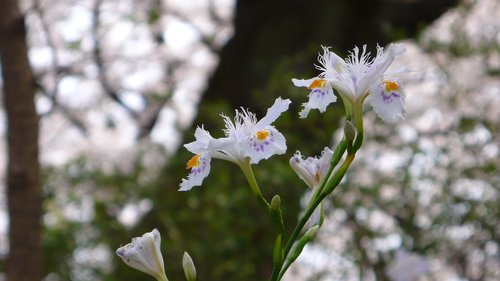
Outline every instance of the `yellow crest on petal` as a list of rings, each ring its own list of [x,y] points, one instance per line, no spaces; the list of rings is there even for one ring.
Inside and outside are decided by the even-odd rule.
[[[256,134],[257,139],[262,140],[264,140],[268,138],[270,134],[271,133],[267,130],[259,130]]]
[[[326,85],[327,81],[324,79],[315,79],[309,86],[308,88],[311,89],[320,88],[324,88]]]
[[[199,166],[200,162],[201,155],[199,154],[194,156],[187,162],[186,167],[186,169],[191,169],[191,168]]]
[[[397,91],[399,90],[398,84],[396,82],[390,81],[384,81],[385,87],[386,92]]]

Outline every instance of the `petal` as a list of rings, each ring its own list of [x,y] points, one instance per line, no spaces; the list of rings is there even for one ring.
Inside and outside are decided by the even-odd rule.
[[[320,176],[320,182],[322,181],[329,169],[331,164],[331,160],[333,155],[333,151],[328,147],[325,147],[319,160],[318,161],[318,172]]]
[[[326,87],[320,88],[315,88],[311,91],[309,95],[309,99],[307,103],[303,103],[303,110],[299,114],[301,118],[305,118],[308,114],[311,109],[317,109],[321,112],[325,112],[328,105],[336,101],[337,99],[333,92],[332,88],[328,84]]]
[[[268,126],[267,128],[257,131],[253,134],[248,136],[246,140],[241,143],[242,152],[244,156],[250,157],[251,164],[256,164],[261,161],[259,160],[266,159],[276,154],[284,154],[287,148],[285,139],[283,135],[279,132],[272,126]]]
[[[378,47],[377,55],[365,75],[360,79],[358,83],[357,94],[361,95],[365,93],[374,83],[381,78],[397,56],[402,55],[405,51],[405,47],[401,44],[390,44],[387,49],[387,52],[383,53],[383,48]]]
[[[231,118],[221,113],[220,116],[222,117],[225,124],[225,129],[223,130],[226,137],[230,137],[234,136],[236,131],[236,127]]]
[[[237,143],[235,139],[229,138],[221,138],[213,140],[212,150],[208,151],[208,152],[212,158],[220,159],[228,161],[237,164],[240,159],[245,158],[241,154]]]
[[[154,246],[154,252],[156,256],[156,257],[153,261],[156,267],[161,269],[161,272],[164,272],[164,263],[163,258],[161,252],[161,236],[158,230],[155,228],[149,233],[153,236]]]
[[[356,96],[355,89],[352,78],[351,78],[349,73],[345,72],[338,76],[332,83],[333,88],[339,93],[351,98],[355,98]]]
[[[333,78],[339,73],[345,71],[346,65],[345,61],[340,57],[332,51],[329,51],[329,47],[322,46],[323,50],[323,55],[319,55],[318,58],[319,65],[315,65],[316,68],[322,72],[319,76],[328,80]]]
[[[370,90],[370,94],[367,99],[371,105],[378,116],[385,122],[391,123],[401,116],[405,110],[405,100],[404,91],[400,84],[397,80],[386,80],[372,86]]]
[[[268,126],[274,122],[283,112],[287,111],[289,106],[291,102],[289,99],[284,100],[279,97],[275,101],[273,105],[268,109],[266,114],[260,121],[259,120],[255,126],[255,128],[259,130]]]
[[[155,272],[149,265],[147,261],[142,254],[137,251],[136,247],[131,244],[128,244],[124,246],[117,249],[116,253],[123,261],[126,264],[130,267],[143,272],[152,276],[155,276]]]
[[[181,182],[179,191],[189,191],[192,187],[201,185],[203,181],[208,175],[210,171],[210,166],[211,158],[209,154],[205,153],[203,154],[199,154],[194,156],[188,163],[188,168],[191,169],[187,178],[188,179],[182,179],[182,184]],[[199,157],[196,160],[195,157]]]
[[[228,155],[228,153],[225,153],[225,150],[230,150],[229,147],[234,145],[235,141],[229,138],[220,138],[216,139],[211,136],[209,132],[203,129],[198,127],[195,132],[196,141],[189,143],[184,145],[187,150],[195,154],[202,154],[206,153],[210,154],[212,158],[217,158],[234,162],[233,155]]]
[[[299,117],[303,119],[307,117],[309,113],[312,108],[307,106],[307,103],[304,103],[302,104],[303,108],[299,113]]]
[[[309,88],[309,87],[313,82],[314,80],[321,79],[317,77],[313,77],[315,78],[307,79],[298,79],[294,78],[292,79],[292,83],[297,87],[305,87]]]
[[[185,148],[192,153],[197,154],[201,153],[207,150],[214,139],[210,134],[208,131],[204,130],[203,126],[197,128],[194,135],[196,140],[190,143],[184,145]]]
[[[304,160],[300,152],[298,150],[291,159],[290,157],[290,165],[295,172],[296,172],[300,179],[301,179],[311,188],[313,188],[316,184],[315,180],[314,179],[315,169],[308,163],[309,161]]]
[[[256,121],[255,114],[249,112],[243,109],[240,111],[236,110],[235,113],[234,122],[227,116],[220,114],[223,118],[225,123],[225,127],[224,132],[225,136],[237,142],[244,138],[247,127],[255,125]]]

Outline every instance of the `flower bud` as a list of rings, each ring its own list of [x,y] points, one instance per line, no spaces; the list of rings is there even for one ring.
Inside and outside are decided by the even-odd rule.
[[[116,254],[129,266],[152,276],[159,280],[168,280],[165,274],[163,259],[160,249],[161,239],[160,233],[156,228],[153,231],[146,233],[141,237],[136,237],[132,239],[131,243],[121,247],[116,250]]]
[[[271,209],[276,210],[280,209],[281,200],[279,195],[275,195],[272,199],[271,202],[270,207],[271,205]]]
[[[316,234],[320,227],[319,225],[316,225],[311,228],[307,230],[303,237],[298,241],[296,243],[290,256],[290,261],[295,261],[302,252],[305,246]]]
[[[193,261],[189,254],[186,252],[184,252],[182,263],[183,268],[187,281],[195,281],[196,279],[196,269]]]
[[[290,164],[292,168],[303,181],[311,188],[318,186],[326,175],[330,167],[330,161],[331,161],[333,152],[327,147],[325,147],[322,152],[320,157],[308,157],[304,159],[300,152],[298,150],[290,160]]]
[[[344,126],[344,134],[348,143],[352,143],[356,135],[356,130],[352,123],[348,120],[347,120]]]
[[[304,240],[310,241],[316,234],[319,229],[319,227],[320,226],[316,225],[311,228],[307,230],[303,237]]]

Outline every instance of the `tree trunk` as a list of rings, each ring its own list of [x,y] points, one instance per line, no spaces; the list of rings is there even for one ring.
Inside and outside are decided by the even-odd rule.
[[[41,230],[42,199],[39,173],[38,146],[38,119],[34,104],[34,81],[27,54],[26,30],[24,24],[24,19],[15,0],[7,0],[2,2],[2,7],[0,11],[0,52],[3,80],[4,105],[8,120],[7,139],[8,151],[7,190],[8,206],[10,226],[9,233],[10,248],[6,268],[7,281],[32,281],[41,280],[42,270]]]

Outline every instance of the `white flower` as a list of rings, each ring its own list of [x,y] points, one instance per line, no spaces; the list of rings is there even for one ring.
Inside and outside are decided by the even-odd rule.
[[[298,150],[295,154],[290,160],[290,164],[292,168],[305,183],[311,188],[318,186],[326,175],[330,167],[330,163],[333,153],[331,149],[326,146],[322,152],[321,157],[307,157],[305,160]]]
[[[225,132],[227,137],[237,144],[235,149],[241,158],[250,157],[250,164],[256,164],[263,159],[267,159],[271,156],[277,154],[284,154],[287,150],[285,137],[271,125],[281,114],[287,110],[291,101],[278,98],[272,106],[267,110],[267,114],[258,122],[254,113],[243,110],[240,112],[236,111],[236,115],[233,123],[229,117],[223,116],[226,126]]]
[[[377,48],[377,56],[372,60],[370,60],[370,53],[366,53],[366,45],[364,46],[361,55],[359,52],[359,48],[355,47],[353,51],[340,69],[340,71],[335,71],[331,74],[333,87],[341,94],[347,95],[354,99],[358,98],[367,93],[371,86],[379,81],[397,56],[401,55],[405,50],[403,46],[399,44],[390,44],[385,53],[383,48],[379,46]]]
[[[224,138],[215,139],[207,131],[202,128],[197,128],[195,135],[195,141],[185,145],[188,150],[196,155],[187,162],[187,169],[191,169],[187,179],[183,179],[179,191],[189,191],[192,187],[201,185],[205,177],[207,177],[210,171],[210,162],[212,158],[216,158],[232,162],[241,167],[248,158],[251,164],[255,164],[276,154],[284,154],[287,150],[285,137],[271,125],[283,112],[287,110],[291,101],[278,98],[260,121],[257,121],[255,114],[245,110],[237,111],[233,122],[229,117],[222,115],[225,123]]]
[[[148,274],[154,277],[158,280],[168,280],[165,273],[163,258],[160,250],[161,238],[160,234],[156,228],[153,231],[146,233],[141,237],[132,238],[131,243],[121,247],[116,250],[116,254],[129,266],[133,268]]]
[[[321,92],[328,93],[332,87],[344,98],[353,104],[358,100],[362,100],[374,92],[378,93],[379,97],[369,98],[369,101],[374,108],[377,114],[385,121],[391,121],[400,116],[404,110],[404,97],[402,91],[398,91],[396,95],[392,95],[395,91],[383,93],[387,96],[390,95],[392,103],[380,103],[381,91],[389,81],[398,85],[400,84],[394,80],[385,80],[387,70],[396,57],[404,53],[406,49],[400,44],[390,44],[385,52],[383,48],[378,46],[376,55],[372,60],[364,45],[361,53],[359,48],[355,47],[346,60],[343,60],[338,56],[327,48],[323,47],[323,54],[318,57],[319,64],[315,67],[322,72],[316,78],[305,80],[291,79],[296,86],[306,86],[313,90],[320,89]],[[311,92],[309,102],[304,105],[305,116],[309,110],[315,108],[323,112],[328,104],[335,101],[330,98],[323,100],[323,104],[319,106],[320,101],[316,98],[314,102],[311,99]]]

